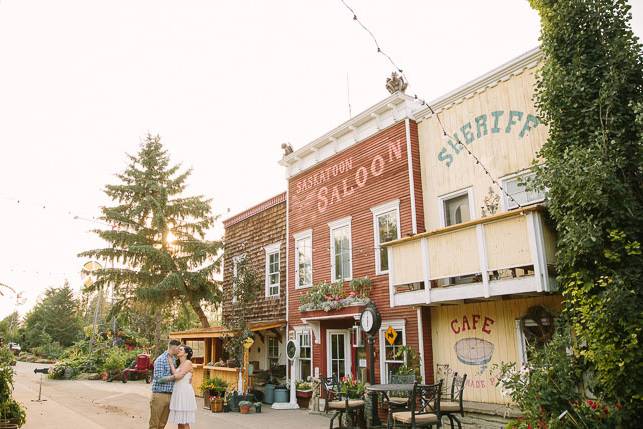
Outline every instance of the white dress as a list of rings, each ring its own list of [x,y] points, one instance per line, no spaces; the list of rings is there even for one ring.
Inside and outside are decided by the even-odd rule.
[[[196,419],[196,415],[197,405],[193,388],[190,382],[193,373],[189,372],[181,379],[174,383],[172,395],[171,394],[169,421],[174,424],[185,424],[194,423]]]

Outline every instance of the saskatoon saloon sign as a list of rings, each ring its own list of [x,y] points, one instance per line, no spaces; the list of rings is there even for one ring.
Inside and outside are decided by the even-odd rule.
[[[341,203],[349,203],[359,195],[361,191],[370,186],[379,178],[385,174],[393,165],[403,161],[403,139],[395,139],[379,143],[376,151],[369,151],[369,156],[354,154],[356,148],[348,149],[346,157],[323,164],[314,171],[303,177],[295,180],[293,190],[295,208],[315,211],[320,214],[324,213],[330,208]]]

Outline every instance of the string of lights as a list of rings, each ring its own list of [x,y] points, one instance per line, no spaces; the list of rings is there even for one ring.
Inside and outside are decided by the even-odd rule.
[[[354,9],[344,0],[340,0],[347,10],[348,9],[353,16],[353,20],[361,26],[371,37],[377,49],[377,53],[382,55],[391,63],[407,84],[409,83],[409,79],[402,68],[398,66],[391,56],[381,49],[381,46],[374,34],[358,17]],[[485,174],[489,177],[493,184],[497,186],[503,194],[515,204],[518,208],[522,207],[519,202],[515,200],[491,174],[482,162],[467,146],[462,143],[457,135],[455,135],[455,140],[475,161],[483,170]],[[450,139],[449,135],[440,118],[439,114],[435,112],[431,106],[425,100],[414,93],[413,96],[421,105],[426,106],[429,110],[436,118],[445,139]]]
[[[30,208],[39,211],[55,212],[60,215],[71,218],[72,220],[98,223],[109,226],[110,225],[100,220],[95,216],[83,216],[66,209],[57,208],[45,202],[41,202],[43,203],[28,200],[12,196],[4,195],[0,195],[0,199],[14,202],[18,206],[25,209]]]

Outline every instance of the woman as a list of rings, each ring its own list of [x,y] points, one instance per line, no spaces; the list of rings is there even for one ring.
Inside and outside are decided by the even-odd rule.
[[[192,364],[191,359],[193,352],[191,348],[185,345],[180,345],[177,355],[179,361],[179,365],[177,369],[173,358],[168,356],[168,362],[175,381],[170,402],[170,408],[169,421],[178,425],[178,429],[190,429],[190,423],[195,423],[197,406],[194,391],[191,384],[192,372]]]

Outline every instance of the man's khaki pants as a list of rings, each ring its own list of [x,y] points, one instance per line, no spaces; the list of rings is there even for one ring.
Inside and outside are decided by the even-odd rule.
[[[164,429],[168,420],[169,414],[169,409],[171,394],[161,393],[153,393],[150,403],[150,412],[149,429]]]

